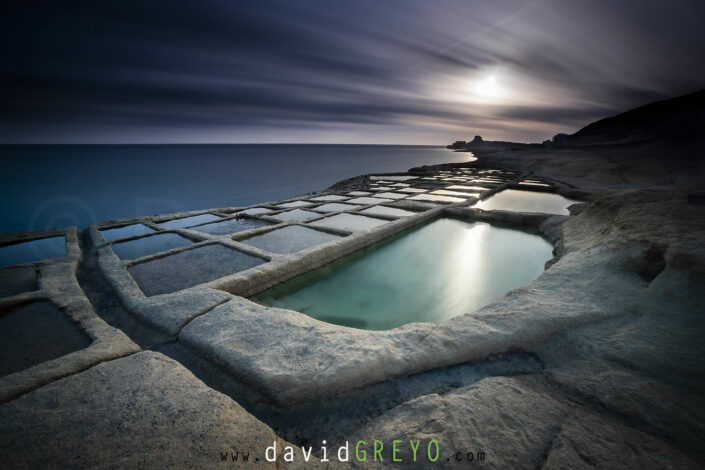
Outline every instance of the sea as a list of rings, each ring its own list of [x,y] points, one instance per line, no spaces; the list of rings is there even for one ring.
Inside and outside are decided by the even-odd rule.
[[[238,144],[230,145],[0,145],[0,233],[33,230],[72,225],[84,228],[95,222],[111,219],[220,207],[243,206],[294,197],[308,192],[322,190],[341,180],[366,173],[403,172],[415,166],[473,160],[472,154],[455,152],[439,146]]]

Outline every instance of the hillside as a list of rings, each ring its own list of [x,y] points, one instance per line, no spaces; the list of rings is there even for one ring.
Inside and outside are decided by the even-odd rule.
[[[566,137],[565,145],[586,145],[619,144],[641,142],[655,140],[662,140],[702,138],[705,133],[705,89],[697,92],[670,99],[655,102],[625,112],[612,117],[605,118],[588,125],[577,132]]]

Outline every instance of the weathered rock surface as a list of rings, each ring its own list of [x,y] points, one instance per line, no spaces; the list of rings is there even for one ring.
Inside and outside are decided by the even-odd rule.
[[[413,460],[413,452],[407,442],[420,440],[416,461],[428,466],[428,442],[433,439],[439,443],[439,457],[434,466],[441,468],[464,468],[470,466],[489,469],[524,468],[563,469],[586,468],[611,468],[630,469],[665,468],[679,469],[702,468],[672,446],[636,429],[629,428],[619,421],[566,400],[560,394],[556,395],[538,375],[510,378],[487,378],[476,384],[442,395],[424,395],[397,407],[357,431],[356,438],[370,440],[376,436],[384,442],[381,455],[386,463],[392,463],[392,439],[402,440],[397,458],[407,463]],[[467,462],[468,453],[472,453],[473,462]],[[435,457],[435,449],[432,448],[431,457]]]
[[[419,387],[394,403],[402,404],[366,415],[381,414],[350,435],[350,439],[385,440],[385,464],[389,464],[392,439],[436,439],[442,448],[438,466],[469,467],[454,461],[457,452],[484,452],[483,468],[697,468],[705,459],[705,323],[702,318],[705,307],[705,205],[689,195],[703,174],[696,158],[666,160],[658,142],[627,148],[525,150],[482,157],[481,164],[506,166],[558,180],[552,189],[579,197],[595,190],[588,204],[567,217],[477,211],[466,207],[434,208],[412,220],[392,222],[375,231],[346,237],[320,249],[272,257],[268,263],[194,288],[162,296],[145,297],[94,227],[90,230],[100,254],[100,267],[128,311],[179,341],[177,345],[262,394],[261,402],[283,410],[342,393],[353,395],[362,387],[444,367],[525,351],[537,364],[536,369],[502,372],[517,377],[489,377],[469,386]],[[29,274],[7,289],[14,302],[43,300],[47,296],[71,313],[72,319],[94,339],[92,356],[81,351],[10,376],[0,383],[0,407],[0,459],[12,467],[179,467],[204,468],[220,466],[220,453],[251,450],[262,459],[265,447],[278,437],[229,398],[207,387],[178,363],[149,351],[113,361],[138,349],[120,330],[109,328],[92,310],[75,281],[75,264],[63,263],[39,268],[37,292]],[[534,225],[556,245],[554,262],[538,279],[478,311],[461,315],[441,324],[412,324],[388,331],[357,330],[324,323],[297,312],[265,307],[240,298],[312,269],[417,223],[445,212],[457,216]],[[493,192],[524,176],[514,171],[495,182]],[[247,246],[236,239],[221,242],[236,250]],[[409,446],[402,446],[401,454],[408,464]],[[423,209],[401,201],[394,206]],[[432,178],[429,187],[448,185]],[[143,222],[157,231],[153,217]]]
[[[77,330],[79,336],[84,335],[89,343],[79,342],[67,349],[61,347],[55,348],[48,344],[38,345],[33,350],[32,343],[41,339],[32,335],[32,321],[42,321],[24,318],[12,323],[14,327],[7,325],[8,333],[26,337],[14,339],[15,345],[24,351],[17,351],[18,356],[23,354],[33,366],[0,377],[0,404],[27,392],[65,376],[82,371],[100,362],[120,357],[138,351],[138,346],[122,331],[109,325],[95,312],[76,280],[76,266],[81,255],[75,226],[0,236],[0,244],[6,240],[16,241],[50,236],[63,236],[66,241],[66,257],[41,260],[18,266],[25,267],[24,271],[10,268],[3,270],[6,274],[0,277],[0,282],[4,282],[8,276],[17,275],[19,282],[14,283],[9,297],[0,298],[0,314],[5,315],[25,305],[37,302],[49,302],[64,314],[69,329]],[[26,282],[27,270],[34,273],[34,282]],[[30,306],[19,315],[31,314],[35,307]],[[48,354],[43,350],[48,347],[52,352]]]
[[[277,440],[279,448],[289,444],[277,438],[270,428],[249,414],[232,399],[209,388],[178,363],[158,353],[142,352],[131,356],[102,364],[29,393],[0,407],[0,461],[5,469],[38,468],[193,468],[275,468],[279,464],[265,461],[265,449]],[[249,463],[231,461],[234,452],[249,453]],[[294,464],[287,464],[287,468],[302,468],[302,459],[300,450]],[[228,462],[221,462],[221,453],[227,454]]]
[[[472,419],[495,423],[496,468],[532,468],[544,461],[550,469],[594,464],[600,469],[625,464],[629,468],[690,468],[705,457],[705,404],[702,399],[705,347],[700,339],[705,333],[703,284],[705,213],[702,206],[689,204],[684,192],[624,190],[603,192],[595,196],[583,211],[562,224],[562,257],[537,280],[481,310],[452,319],[440,325],[416,324],[385,332],[353,330],[325,324],[295,312],[266,308],[242,299],[233,299],[191,322],[181,333],[180,340],[250,381],[281,402],[296,402],[411,373],[518,349],[536,352],[544,362],[551,386],[532,384],[531,403],[525,407],[482,406]],[[481,435],[484,426],[468,429],[466,423],[436,418],[438,403],[422,407],[433,395],[408,402],[414,405],[401,421],[389,413],[376,420],[377,425],[359,436],[393,436],[404,420],[419,421],[418,432],[428,437],[440,432],[439,443],[471,446],[459,436]],[[511,398],[512,389],[499,379],[485,383],[486,395]],[[553,397],[556,392],[582,402],[581,407]],[[592,434],[585,430],[586,422],[597,430]],[[556,451],[546,460],[545,453]]]
[[[686,141],[659,141],[635,143],[628,145],[608,145],[556,148],[534,148],[517,151],[473,151],[478,157],[478,164],[491,167],[533,172],[536,176],[553,179],[565,183],[565,187],[593,192],[608,189],[658,188],[674,190],[674,188],[691,189],[705,183],[704,158],[701,143],[691,140]]]
[[[705,311],[704,277],[705,253],[702,245],[705,211],[702,206],[687,204],[684,193],[651,192],[641,191],[637,193],[617,193],[597,196],[581,216],[565,224],[565,248],[568,253],[594,259],[603,257],[619,269],[631,270],[641,279],[642,287],[631,300],[631,305],[623,317],[568,330],[557,336],[538,352],[546,364],[546,373],[558,382],[632,422],[647,426],[700,457],[705,457],[705,402],[702,398],[705,387],[704,360],[705,352],[703,315]],[[578,247],[573,240],[588,233],[596,234],[585,238],[594,240],[585,247]]]
[[[335,393],[341,390],[446,365],[475,360],[517,349],[532,351],[540,348],[555,335],[568,329],[630,315],[639,310],[650,285],[643,278],[668,261],[654,258],[652,245],[674,245],[670,250],[678,260],[676,246],[690,247],[689,259],[699,255],[696,240],[703,235],[697,225],[704,218],[698,206],[688,207],[684,198],[662,193],[625,192],[601,195],[582,213],[564,224],[564,256],[530,285],[512,291],[507,296],[479,311],[456,317],[442,324],[415,324],[388,331],[365,331],[333,326],[292,311],[268,308],[236,298],[195,319],[180,333],[180,340],[230,369],[234,373],[240,373],[281,402],[299,401],[318,394]],[[650,234],[657,224],[673,227],[654,231],[650,239],[636,240],[638,226]],[[691,341],[687,354],[695,358],[691,363],[697,368],[699,346]],[[693,304],[685,307],[691,316],[698,311]],[[615,211],[622,211],[622,215],[615,220]],[[661,212],[658,219],[652,218],[657,211]]]

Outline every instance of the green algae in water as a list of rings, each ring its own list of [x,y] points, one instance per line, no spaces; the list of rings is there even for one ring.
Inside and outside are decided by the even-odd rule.
[[[260,294],[252,299],[264,305],[295,310],[326,322],[372,330],[384,330],[415,322],[441,322],[458,315],[477,310],[503,296],[506,292],[529,283],[543,272],[544,263],[552,257],[552,245],[536,234],[528,231],[480,222],[467,222],[450,218],[442,218],[360,251]]]

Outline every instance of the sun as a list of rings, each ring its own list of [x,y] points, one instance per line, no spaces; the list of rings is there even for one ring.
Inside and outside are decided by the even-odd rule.
[[[500,98],[501,94],[501,88],[495,75],[491,75],[475,81],[472,86],[472,91],[475,98],[481,101],[489,102]]]

